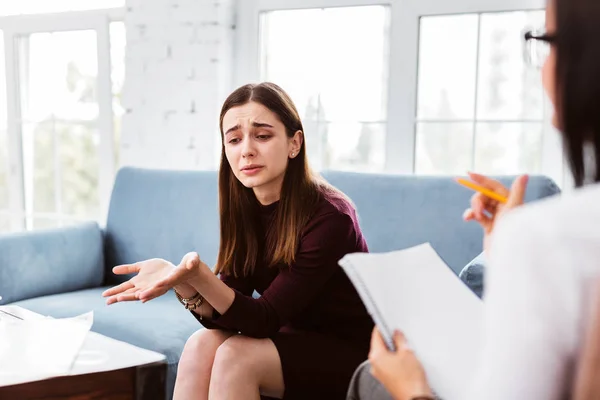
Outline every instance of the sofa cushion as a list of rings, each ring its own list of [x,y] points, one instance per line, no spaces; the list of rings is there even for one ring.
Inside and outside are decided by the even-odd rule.
[[[25,232],[0,236],[0,294],[5,304],[23,299],[99,286],[103,282],[104,272],[103,243],[102,232],[96,223],[90,222],[59,229]]]
[[[118,303],[107,307],[101,294],[107,287],[41,297],[22,301],[13,304],[43,315],[58,318],[75,316],[94,310],[94,319],[92,330],[109,337],[166,355],[168,365],[168,393],[172,393],[178,362],[185,343],[189,336],[202,327],[197,321],[178,301],[172,292],[144,304],[138,302]]]

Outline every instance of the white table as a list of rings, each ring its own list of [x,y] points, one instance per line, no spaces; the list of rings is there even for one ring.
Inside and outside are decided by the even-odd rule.
[[[84,399],[101,397],[87,397],[90,392],[102,390],[102,399],[163,399],[165,394],[166,364],[164,355],[137,347],[90,331],[86,336],[69,374],[65,376],[40,379],[23,380],[0,387],[0,398],[69,398]],[[0,318],[13,318],[26,320],[45,317],[17,306],[2,306],[0,310]]]

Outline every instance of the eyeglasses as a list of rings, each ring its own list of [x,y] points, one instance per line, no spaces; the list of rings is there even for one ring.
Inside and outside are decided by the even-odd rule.
[[[546,61],[550,53],[552,45],[556,43],[556,35],[535,31],[529,31],[524,34],[524,49],[526,62],[533,67],[541,69]]]

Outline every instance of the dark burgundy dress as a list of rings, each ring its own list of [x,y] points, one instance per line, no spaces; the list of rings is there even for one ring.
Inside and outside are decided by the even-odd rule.
[[[235,299],[228,311],[222,315],[216,314],[212,320],[199,320],[206,328],[229,330],[254,338],[270,338],[277,348],[282,365],[285,388],[284,399],[344,399],[354,370],[368,355],[373,323],[353,286],[337,262],[346,254],[356,252],[367,252],[368,248],[360,230],[353,206],[343,198],[329,197],[321,200],[314,215],[302,233],[300,245],[294,265],[269,268],[258,264],[253,275],[245,278],[220,277],[226,284],[235,290]],[[273,204],[262,208],[263,229],[267,230],[278,205]],[[254,290],[262,295],[257,299],[252,297]]]

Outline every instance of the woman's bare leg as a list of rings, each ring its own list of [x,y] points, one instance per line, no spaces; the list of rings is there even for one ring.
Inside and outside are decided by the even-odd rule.
[[[278,352],[271,339],[254,339],[239,335],[228,338],[218,349],[214,361],[209,390],[209,400],[235,400],[239,399],[258,400],[261,394],[269,397],[282,398],[284,393],[284,383],[281,363]]]
[[[195,399],[204,400],[208,399],[209,393],[209,386],[211,379],[211,374],[217,350],[232,334],[217,330],[201,329],[193,334],[187,341],[178,365],[178,369],[174,392],[174,400],[193,400]]]

